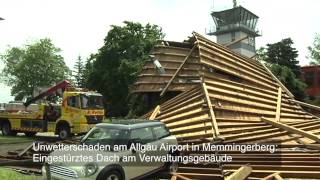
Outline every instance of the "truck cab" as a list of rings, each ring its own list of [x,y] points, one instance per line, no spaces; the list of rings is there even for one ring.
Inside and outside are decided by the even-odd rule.
[[[49,129],[55,132],[62,139],[66,138],[73,134],[83,134],[89,131],[94,125],[103,121],[105,113],[101,94],[91,91],[84,92],[85,91],[68,90],[64,92],[63,99],[61,107],[61,118],[60,116],[54,124],[47,126],[55,129]]]
[[[70,83],[68,81],[64,81],[56,85],[41,93],[35,97],[30,99],[24,103],[21,102],[17,103],[11,103],[2,107],[6,107],[0,111],[0,126],[2,131],[2,135],[15,135],[20,132],[24,133],[28,136],[32,136],[39,132],[53,132],[59,135],[60,139],[65,139],[75,134],[84,134],[90,130],[94,125],[103,121],[105,113],[103,105],[102,95],[94,91],[90,91],[86,89],[70,87]],[[58,93],[59,89],[63,91],[62,100],[60,103],[56,104],[49,103],[41,100],[45,97]],[[38,105],[33,103],[38,102]]]

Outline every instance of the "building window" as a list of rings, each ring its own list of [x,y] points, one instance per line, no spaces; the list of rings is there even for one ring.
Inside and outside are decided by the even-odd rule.
[[[235,41],[235,32],[231,32],[231,42]]]
[[[250,45],[254,47],[255,45],[255,41],[254,37],[250,37],[252,36],[248,37],[249,46]]]

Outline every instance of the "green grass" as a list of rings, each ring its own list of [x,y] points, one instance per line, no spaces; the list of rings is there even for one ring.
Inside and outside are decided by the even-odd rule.
[[[21,179],[26,180],[34,180],[39,179],[36,176],[32,175],[25,175],[6,168],[0,168],[0,179],[3,180],[23,180]]]
[[[111,123],[113,121],[111,119],[107,119],[107,118],[103,120],[103,123]]]
[[[14,143],[30,142],[34,141],[33,138],[31,138],[23,136],[2,136],[0,133],[0,142],[7,143],[5,144]]]

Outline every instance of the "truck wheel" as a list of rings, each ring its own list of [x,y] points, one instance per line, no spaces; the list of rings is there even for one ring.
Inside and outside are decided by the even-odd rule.
[[[36,132],[24,132],[25,135],[29,137],[32,137],[36,135],[38,133]]]
[[[58,132],[59,138],[63,140],[69,138],[71,136],[70,129],[69,127],[61,126],[60,128],[59,126],[59,131]]]
[[[2,126],[2,135],[7,136],[14,136],[18,133],[16,131],[12,131],[11,126],[9,122],[5,122]]]

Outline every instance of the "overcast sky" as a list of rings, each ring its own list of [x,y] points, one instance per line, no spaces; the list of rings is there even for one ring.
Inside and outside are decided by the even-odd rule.
[[[95,53],[103,44],[103,40],[112,24],[121,25],[124,20],[140,22],[144,24],[149,22],[161,26],[166,35],[165,39],[177,41],[181,41],[187,38],[194,31],[204,34],[213,25],[213,21],[209,13],[214,10],[217,11],[228,9],[232,7],[232,0],[113,0],[6,0],[0,0],[0,16],[6,20],[0,22],[0,53],[4,52],[8,45],[13,46],[20,46],[26,43],[45,37],[52,39],[54,44],[63,50],[62,54],[65,59],[67,65],[72,68],[78,55],[80,55],[84,58],[88,57],[91,53]],[[310,61],[305,57],[308,55],[307,46],[310,46],[316,33],[320,33],[320,14],[319,10],[320,4],[320,0],[238,0],[238,4],[248,9],[260,17],[258,24],[258,29],[262,32],[262,36],[257,38],[257,48],[268,43],[273,43],[288,37],[292,38],[299,53],[299,60],[301,65],[306,65]],[[9,87],[0,84],[0,102],[5,102],[11,100]]]

